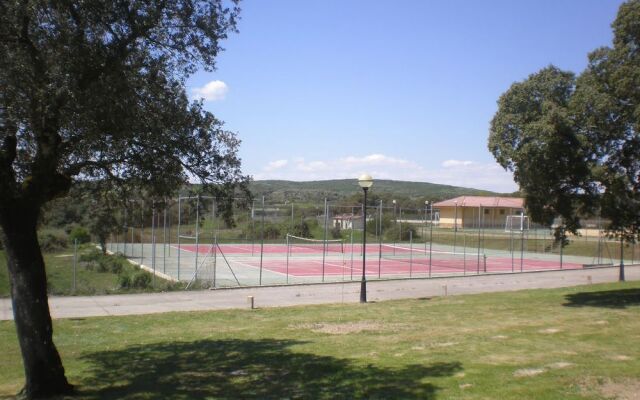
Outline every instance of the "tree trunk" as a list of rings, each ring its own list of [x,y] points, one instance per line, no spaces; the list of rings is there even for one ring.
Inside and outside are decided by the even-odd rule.
[[[61,359],[52,339],[53,331],[48,302],[45,267],[37,238],[37,219],[38,211],[28,210],[16,207],[20,210],[3,210],[0,216],[1,236],[5,246],[10,277],[13,310],[17,333],[22,354],[26,380],[23,394],[30,399],[70,393],[74,388],[67,381]]]

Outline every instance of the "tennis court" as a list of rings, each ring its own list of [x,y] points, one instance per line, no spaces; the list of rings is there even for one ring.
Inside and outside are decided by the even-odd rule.
[[[171,279],[203,287],[228,287],[361,280],[363,260],[361,207],[333,205],[326,201],[322,204],[281,204],[277,202],[234,206],[233,212],[236,224],[229,224],[219,215],[216,200],[209,197],[180,197],[162,210],[139,210],[140,215],[129,212],[123,222],[124,232],[113,236],[108,248]],[[582,268],[589,265],[610,265],[618,261],[613,246],[599,229],[597,237],[571,237],[571,251],[562,248],[554,239],[550,228],[538,228],[523,223],[525,218],[510,214],[507,226],[470,218],[472,224],[453,228],[442,226],[424,209],[395,208],[381,202],[369,209],[365,276],[369,279],[422,278],[442,276],[474,275]],[[630,255],[630,263],[634,262],[634,252],[631,248]]]
[[[564,261],[561,267],[558,260],[548,260],[540,259],[539,255],[519,254],[504,255],[480,253],[471,249],[467,252],[454,252],[439,248],[434,249],[416,248],[398,245],[380,243],[367,245],[365,276],[373,278],[378,277],[426,277],[434,275],[459,274],[478,274],[583,268],[583,264],[578,262]],[[294,277],[326,277],[351,279],[362,277],[362,245],[340,245],[328,242],[325,246],[316,246],[273,244],[256,245],[246,244],[219,244],[216,249],[210,245],[181,245],[179,250],[192,254],[198,253],[202,256],[216,256],[224,254],[227,261],[237,266],[258,269],[277,274]],[[251,254],[258,255],[262,253],[263,257],[252,257]]]

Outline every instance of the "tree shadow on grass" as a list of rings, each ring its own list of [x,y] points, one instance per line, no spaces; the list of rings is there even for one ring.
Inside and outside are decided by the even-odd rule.
[[[591,292],[584,292],[565,295],[567,302],[562,305],[572,307],[598,307],[618,309],[623,309],[632,306],[640,305],[640,288],[633,288],[631,289],[624,289],[607,291]]]
[[[264,339],[260,340],[205,340],[193,342],[163,343],[129,347],[123,350],[92,353],[82,357],[91,364],[91,377],[81,382],[78,397],[90,399],[133,399],[150,398],[191,399],[226,398],[309,398],[317,399],[388,398],[411,398],[434,399],[438,387],[424,380],[428,378],[449,376],[462,369],[460,362],[411,365],[397,369],[386,369],[371,365],[361,366],[350,360],[293,351],[290,347],[305,343],[297,341]]]

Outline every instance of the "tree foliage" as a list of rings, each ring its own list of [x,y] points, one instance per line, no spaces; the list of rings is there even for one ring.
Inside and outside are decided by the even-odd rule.
[[[42,208],[48,202],[67,193],[75,180],[91,181],[110,189],[142,188],[153,198],[167,196],[188,180],[195,179],[218,190],[221,196],[246,183],[237,154],[239,141],[235,134],[224,129],[222,122],[203,109],[203,103],[189,101],[185,88],[186,79],[199,68],[213,70],[224,39],[235,30],[239,11],[236,1],[210,0],[116,1],[90,0],[79,2],[60,0],[0,1],[0,194],[0,237],[6,250],[11,281],[14,314],[25,367],[26,397],[40,397],[69,392],[71,387],[66,380],[60,359],[52,340],[52,328],[46,296],[46,277],[37,239],[36,230]]]
[[[523,192],[530,215],[535,222],[549,223],[557,216],[562,217],[566,228],[574,233],[580,225],[580,218],[597,211],[609,221],[609,231],[630,241],[637,237],[640,219],[640,124],[640,1],[632,0],[623,4],[613,25],[614,35],[613,47],[596,49],[589,56],[589,64],[586,70],[576,78],[573,73],[550,66],[532,75],[523,82],[514,83],[500,98],[497,112],[492,121],[489,138],[489,148],[501,165],[514,173],[514,177]],[[563,231],[559,230],[559,237],[563,236]]]

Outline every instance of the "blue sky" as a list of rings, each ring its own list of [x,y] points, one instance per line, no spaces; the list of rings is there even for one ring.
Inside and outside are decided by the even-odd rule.
[[[258,179],[316,180],[354,178],[365,172],[376,178],[440,183],[508,192],[517,188],[510,175],[495,163],[486,146],[489,123],[497,108],[496,100],[512,84],[550,64],[579,73],[586,67],[588,51],[612,43],[611,23],[622,0],[553,0],[419,1],[401,0],[393,2],[354,0],[245,0],[243,4],[239,31],[222,44],[227,50],[219,56],[216,72],[195,74],[187,83],[193,97],[206,97],[205,106],[240,136],[244,172]]]

